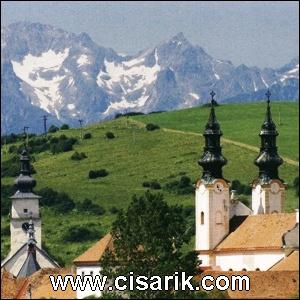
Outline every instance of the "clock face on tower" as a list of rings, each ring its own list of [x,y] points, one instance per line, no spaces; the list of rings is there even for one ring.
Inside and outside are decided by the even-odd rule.
[[[214,191],[219,194],[222,192],[223,192],[224,188],[224,186],[221,182],[217,182],[214,186]]]
[[[280,188],[279,184],[276,182],[272,182],[274,183],[271,183],[270,189],[273,194],[277,194],[279,192]]]

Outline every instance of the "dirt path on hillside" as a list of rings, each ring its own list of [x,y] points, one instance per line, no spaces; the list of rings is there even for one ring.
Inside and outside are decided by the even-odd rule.
[[[222,138],[222,143],[226,143],[231,144],[257,153],[261,150],[259,148],[251,145],[225,138]],[[203,137],[203,134],[199,133],[194,133],[196,132],[178,130],[166,128],[162,128],[163,131],[167,132],[183,134],[187,134],[196,136],[200,136]],[[294,166],[299,167],[299,162],[291,159],[287,157],[281,156],[284,161],[285,162],[289,164]],[[129,118],[130,121],[140,126],[145,126],[145,123],[135,120]]]

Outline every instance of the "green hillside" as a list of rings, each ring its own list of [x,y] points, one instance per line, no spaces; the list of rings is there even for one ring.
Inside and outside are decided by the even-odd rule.
[[[260,142],[258,135],[263,121],[266,109],[265,101],[260,103],[242,104],[229,104],[216,107],[218,121],[221,123],[224,138],[230,139],[258,147]],[[294,160],[299,160],[299,107],[298,103],[284,102],[271,102],[271,108],[273,119],[276,124],[279,133],[278,140],[279,153],[283,156],[286,156]],[[136,116],[132,118],[146,123],[151,122],[158,124],[162,127],[179,130],[202,133],[204,127],[207,120],[208,107],[200,107],[188,109],[143,116]]]
[[[70,226],[79,225],[100,230],[103,234],[108,231],[115,215],[110,211],[112,207],[121,208],[126,208],[130,201],[133,194],[142,194],[148,189],[142,186],[144,182],[156,180],[162,187],[184,175],[189,176],[194,183],[202,174],[197,162],[204,146],[202,137],[191,133],[202,133],[208,114],[208,108],[196,108],[186,110],[142,116],[131,118],[122,118],[83,128],[85,133],[90,131],[92,139],[80,140],[74,146],[74,150],[86,153],[87,159],[76,161],[70,159],[74,151],[66,152],[54,155],[48,151],[38,154],[34,154],[35,159],[34,166],[37,172],[34,176],[37,181],[36,191],[45,187],[50,187],[56,191],[65,192],[77,203],[87,198],[100,205],[106,210],[105,215],[95,215],[75,208],[72,212],[65,214],[60,214],[48,207],[41,208],[44,246],[51,255],[68,264],[94,242],[96,239],[81,243],[65,242],[61,239]],[[245,105],[229,105],[217,107],[217,115],[222,127],[225,138],[257,146],[259,145],[258,133],[264,116],[265,105],[261,103]],[[257,168],[252,164],[257,153],[250,149],[227,142],[223,144],[223,154],[228,160],[228,165],[224,167],[224,177],[231,181],[238,178],[243,184],[249,184],[257,175]],[[295,103],[277,104],[272,105],[274,111],[280,107],[282,125],[277,127],[280,133],[279,144],[279,153],[294,160],[298,159],[298,107]],[[286,195],[285,210],[292,211],[296,206],[297,199],[295,195],[295,190],[291,187],[294,179],[298,174],[298,167],[292,164],[286,163],[280,168],[280,175],[289,185]],[[194,206],[194,194],[179,195],[162,189],[154,192],[162,192],[169,203],[187,206]],[[147,131],[144,125],[150,121],[161,126],[182,131],[190,131],[186,133],[163,130]],[[7,232],[1,231],[1,253],[3,258],[9,250],[9,236]],[[89,170],[107,169],[108,176],[95,179],[88,179]],[[53,135],[58,136],[62,135],[80,137],[80,129],[70,129],[57,132]],[[5,176],[2,180],[3,185],[11,185],[14,178]],[[8,217],[2,216],[1,220],[2,228],[7,228],[9,223]],[[11,156],[2,149],[2,162],[7,161]],[[112,139],[107,139],[104,134],[108,131],[113,132],[116,137]],[[191,242],[190,249],[194,246]]]

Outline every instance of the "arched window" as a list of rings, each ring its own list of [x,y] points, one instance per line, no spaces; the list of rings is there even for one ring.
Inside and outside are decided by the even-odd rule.
[[[242,271],[247,271],[247,269],[245,268],[243,268]]]
[[[270,213],[279,213],[277,212],[279,211],[275,210]]]
[[[231,268],[227,271],[233,271],[233,269]]]
[[[258,268],[256,268],[255,271],[260,271],[260,269]]]
[[[222,220],[222,215],[221,211],[217,211],[215,215],[215,223],[218,224],[222,224],[223,223]]]
[[[201,219],[200,217],[201,221],[201,225],[205,224],[204,223],[204,212],[201,212]]]

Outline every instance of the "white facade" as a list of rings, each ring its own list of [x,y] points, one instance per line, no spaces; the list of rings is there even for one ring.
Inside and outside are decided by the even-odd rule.
[[[11,241],[11,250],[9,256],[13,255],[16,251],[20,249],[28,240],[28,236],[26,231],[22,227],[23,223],[24,224],[29,222],[31,216],[34,222],[35,234],[35,238],[37,242],[37,246],[41,249],[41,221],[39,211],[39,197],[35,196],[35,198],[12,198],[11,219],[10,223]]]
[[[222,179],[217,179],[211,184],[205,184],[201,181],[198,182],[196,189],[196,245],[195,250],[199,252],[198,258],[202,261],[201,265],[206,266],[212,265],[211,264],[210,258],[206,251],[214,249],[229,232],[229,209],[230,205],[229,194],[229,187],[226,181]]]
[[[258,182],[253,184],[252,193],[252,208],[253,214],[260,214],[279,213],[283,212],[283,207],[285,188],[284,184],[282,184],[280,180],[274,179],[267,184],[262,185]]]
[[[77,265],[76,268],[76,275],[83,276],[90,275],[94,276],[96,275],[100,275],[101,277],[101,267],[98,265]],[[78,299],[82,299],[89,296],[101,297],[103,292],[98,289],[97,289],[94,291],[92,290],[90,286],[86,285],[86,287],[84,291],[81,291],[79,288],[76,292],[76,298]]]
[[[220,254],[216,254],[215,261],[216,259],[216,266],[220,267],[222,271],[227,271],[231,270],[236,271],[240,271],[244,270],[251,271],[259,270],[261,271],[265,271],[271,268],[272,266],[285,257],[283,250],[279,250],[277,251],[255,252],[246,252],[240,251]]]

